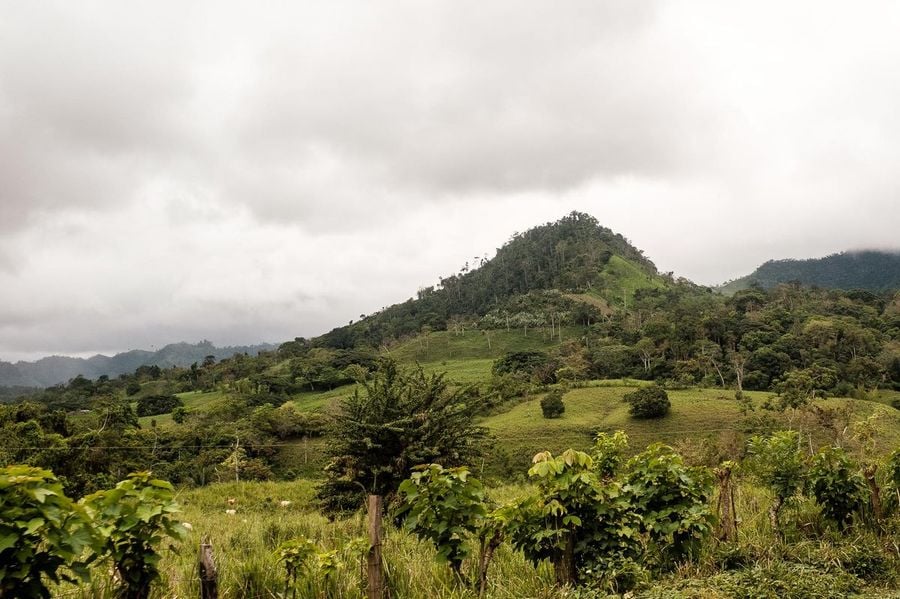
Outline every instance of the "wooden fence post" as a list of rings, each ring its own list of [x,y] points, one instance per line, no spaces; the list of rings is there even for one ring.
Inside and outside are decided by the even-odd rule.
[[[385,595],[381,546],[382,542],[382,496],[369,494],[367,510],[369,547],[367,558],[367,599],[383,599]]]
[[[731,461],[726,461],[713,471],[719,482],[719,495],[717,503],[717,510],[719,518],[718,531],[718,538],[725,542],[737,542],[738,530],[734,496],[734,488],[732,482],[732,476],[734,465]]]
[[[208,537],[204,536],[200,546],[199,564],[200,588],[200,595],[201,599],[218,599],[217,570],[214,562],[212,550]]]

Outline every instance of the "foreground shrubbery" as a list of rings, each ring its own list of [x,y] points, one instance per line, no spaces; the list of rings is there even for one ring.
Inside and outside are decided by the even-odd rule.
[[[657,444],[627,460],[624,434],[600,435],[592,452],[539,453],[529,472],[533,485],[487,489],[465,468],[422,467],[400,486],[402,501],[393,515],[404,527],[387,526],[384,548],[387,582],[397,597],[577,597],[603,597],[630,589],[634,597],[844,597],[859,592],[874,598],[896,594],[900,557],[893,541],[900,529],[896,505],[886,500],[897,494],[900,450],[880,465],[878,483],[885,499],[883,518],[875,520],[866,488],[853,484],[849,511],[834,512],[827,502],[845,492],[860,467],[845,453],[832,447],[810,457],[790,432],[753,440],[755,459],[765,459],[767,470],[750,462],[734,467],[741,488],[733,503],[740,521],[738,542],[720,542],[713,537],[715,495],[710,471],[686,465],[672,449]],[[362,598],[366,580],[360,566],[367,547],[364,522],[359,514],[330,522],[315,510],[310,483],[233,483],[187,492],[183,518],[193,524],[190,539],[177,554],[162,550],[158,568],[160,597],[197,596],[196,559],[200,535],[209,535],[219,564],[221,597],[289,596]],[[89,567],[94,576],[80,597],[111,596],[110,566],[117,567],[119,589],[128,578],[110,544],[129,547],[115,539],[132,525],[140,529],[170,511],[167,487],[138,476],[71,508],[72,513],[82,512],[93,529],[108,527],[102,542],[92,540],[57,569],[69,573],[66,563],[89,562],[91,551],[99,555]],[[770,507],[780,492],[783,504],[774,530],[769,518]],[[127,507],[117,517],[109,513],[116,497]],[[161,526],[156,526],[150,546],[159,552]],[[31,538],[31,550],[56,550]],[[566,594],[561,584],[581,584],[580,591]],[[140,542],[132,546],[139,555],[148,547]],[[10,506],[8,486],[3,505]],[[138,492],[149,496],[136,502]],[[36,483],[53,484],[48,477]]]
[[[48,471],[25,466],[10,466],[0,470],[0,597],[50,597],[49,584],[64,581],[89,582],[91,575],[90,564],[109,562],[115,572],[115,582],[111,585],[116,596],[131,599],[141,599],[149,596],[151,584],[160,577],[158,567],[160,546],[165,537],[182,538],[187,530],[170,516],[179,509],[173,498],[175,493],[168,482],[152,479],[149,472],[135,473],[112,489],[94,493],[76,503],[66,497],[58,480]]]

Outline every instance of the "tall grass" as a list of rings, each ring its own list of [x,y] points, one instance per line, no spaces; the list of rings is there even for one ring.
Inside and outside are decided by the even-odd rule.
[[[775,597],[785,599],[808,597],[900,597],[900,552],[895,539],[900,523],[895,517],[881,536],[860,527],[839,533],[829,528],[810,499],[801,498],[786,508],[784,541],[772,532],[768,517],[771,495],[744,479],[737,485],[736,508],[740,519],[738,543],[724,544],[711,539],[693,560],[678,565],[669,572],[656,573],[633,592],[632,597]],[[276,598],[285,596],[285,570],[274,552],[282,542],[302,536],[315,541],[322,550],[337,550],[340,554],[337,575],[326,581],[321,575],[302,576],[296,589],[296,597],[358,599],[365,597],[361,545],[353,548],[353,540],[366,536],[363,515],[330,521],[318,512],[312,502],[314,487],[309,480],[283,483],[226,483],[180,492],[179,499],[184,511],[178,516],[193,527],[188,539],[164,551],[162,563],[163,580],[155,587],[154,599],[199,597],[198,556],[201,539],[209,538],[219,570],[220,598]],[[448,567],[437,562],[433,548],[393,525],[387,517],[383,549],[388,583],[395,598],[426,599],[475,599],[474,586],[455,579]],[[548,599],[606,597],[604,592],[569,591],[553,588],[554,575],[547,563],[535,567],[507,545],[501,546],[490,569],[488,599]],[[84,588],[60,587],[55,595],[80,599],[112,597],[112,580],[107,566],[96,567],[93,584]],[[490,496],[500,503],[520,498],[531,492],[529,485],[505,485],[490,489]],[[471,563],[464,572],[474,578]]]

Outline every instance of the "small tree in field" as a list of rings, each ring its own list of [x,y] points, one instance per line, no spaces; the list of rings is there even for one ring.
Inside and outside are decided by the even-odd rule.
[[[669,447],[656,442],[626,463],[624,484],[631,498],[632,506],[640,516],[641,525],[656,554],[664,564],[695,553],[699,549],[700,543],[712,530],[713,517],[709,504],[712,488],[712,478],[708,468],[690,467],[684,464],[682,457]]]
[[[527,559],[535,563],[549,559],[554,565],[557,583],[561,585],[575,585],[588,571],[602,573],[613,570],[612,566],[627,563],[640,554],[640,518],[632,509],[628,496],[619,481],[601,479],[595,469],[594,459],[588,454],[570,449],[557,456],[545,451],[536,455],[528,475],[537,484],[537,494],[501,510],[507,514],[507,533],[514,547],[523,551]]]
[[[671,404],[666,392],[663,388],[656,385],[641,388],[624,396],[622,399],[630,404],[629,412],[633,417],[643,419],[658,418],[665,415],[669,412]]]
[[[794,498],[804,485],[806,474],[806,465],[799,448],[800,437],[796,431],[779,431],[768,437],[754,436],[748,441],[748,465],[751,473],[764,485],[771,489],[775,496],[770,512],[771,525],[778,535],[783,535],[780,520],[781,509]]]
[[[472,424],[478,407],[463,388],[451,388],[442,375],[428,375],[420,368],[409,371],[401,370],[394,361],[385,361],[369,380],[362,381],[354,394],[343,401],[331,427],[330,464],[327,469],[327,479],[319,489],[318,496],[326,510],[333,511],[352,509],[360,505],[364,493],[385,496],[395,493],[401,481],[408,477],[414,466],[437,462],[450,466],[460,465],[475,457],[485,436],[485,430]]]
[[[565,406],[562,399],[563,395],[562,391],[554,389],[546,394],[544,398],[542,398],[540,404],[542,412],[544,418],[551,419],[561,417],[565,410]]]
[[[488,513],[483,485],[469,473],[466,467],[446,469],[436,463],[416,468],[410,478],[401,483],[399,489],[402,500],[400,515],[404,517],[404,525],[420,538],[432,541],[437,551],[437,557],[440,562],[447,563],[457,576],[461,576],[462,563],[471,553],[469,539],[478,530],[480,522]]]

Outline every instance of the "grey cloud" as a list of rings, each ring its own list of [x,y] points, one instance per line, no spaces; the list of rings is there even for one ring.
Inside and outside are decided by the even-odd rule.
[[[439,2],[418,1],[297,3],[268,8],[225,2],[132,4],[58,1],[4,4],[0,30],[0,352],[103,350],[207,337],[223,344],[315,334],[403,298],[520,231],[575,209],[589,212],[639,245],[662,268],[709,284],[743,274],[767,258],[823,254],[851,247],[896,246],[900,183],[896,170],[899,90],[890,75],[900,67],[900,8],[876,3],[851,12],[814,2],[785,5],[774,0],[742,5],[709,1]]]

